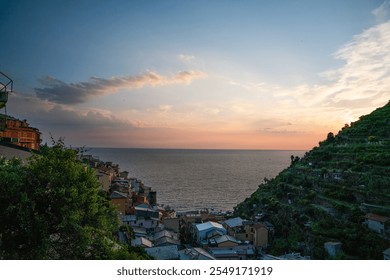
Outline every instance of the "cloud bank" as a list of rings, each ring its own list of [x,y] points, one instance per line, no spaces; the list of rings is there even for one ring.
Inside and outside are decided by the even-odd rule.
[[[163,76],[154,72],[150,72],[137,76],[115,77],[107,79],[105,78],[91,77],[90,81],[77,83],[66,83],[53,77],[48,76],[39,82],[46,87],[40,88],[35,88],[36,96],[42,100],[45,100],[61,104],[75,104],[84,103],[93,97],[112,94],[122,89],[128,89],[128,90],[140,88],[147,86],[164,86],[178,84],[189,84],[195,79],[203,78],[207,75],[203,72],[197,71],[181,71],[171,77]]]

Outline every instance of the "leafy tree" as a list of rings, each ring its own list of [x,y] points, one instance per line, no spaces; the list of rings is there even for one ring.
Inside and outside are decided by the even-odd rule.
[[[117,243],[114,234],[119,228],[119,221],[117,211],[99,191],[99,185],[93,170],[85,167],[77,160],[75,151],[65,148],[63,142],[59,141],[52,147],[44,147],[41,154],[34,155],[25,166],[18,160],[10,160],[0,159],[0,212],[2,216],[0,226],[0,259],[95,259],[138,258],[138,255],[131,253],[128,248]]]
[[[330,131],[327,135],[326,143],[327,141],[329,143],[334,141],[335,137],[333,133],[331,132]]]

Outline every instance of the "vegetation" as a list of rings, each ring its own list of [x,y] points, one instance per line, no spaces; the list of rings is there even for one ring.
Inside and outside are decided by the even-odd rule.
[[[23,165],[18,159],[8,160],[0,157],[0,212],[2,216],[0,226],[0,259],[141,259],[148,258],[144,251],[133,248],[118,242],[116,237],[119,229],[119,218],[116,210],[100,191],[100,187],[93,170],[85,167],[77,159],[75,151],[66,148],[61,140],[52,147],[42,147],[42,153],[32,156],[29,162]],[[127,232],[130,230],[125,228],[121,229]]]
[[[383,259],[383,251],[390,246],[389,233],[381,235],[369,230],[363,222],[366,213],[373,213],[390,217],[390,102],[386,106],[379,108],[367,116],[363,116],[356,122],[345,125],[341,131],[336,135],[330,132],[327,137],[301,159],[291,156],[291,165],[276,177],[259,186],[258,190],[236,207],[235,214],[248,218],[254,217],[257,213],[262,212],[266,214],[266,218],[275,225],[275,239],[269,252],[275,254],[283,254],[290,251],[299,251],[316,259],[322,259],[327,258],[323,243],[329,241],[338,241],[342,242],[343,253],[338,258],[355,259]]]

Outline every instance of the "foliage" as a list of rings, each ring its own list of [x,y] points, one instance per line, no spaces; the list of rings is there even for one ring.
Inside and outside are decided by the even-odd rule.
[[[117,242],[114,233],[119,229],[119,221],[117,212],[104,196],[99,193],[99,185],[93,170],[85,167],[77,160],[75,151],[64,147],[63,141],[59,141],[52,147],[43,147],[41,154],[34,155],[25,166],[17,159],[12,160],[0,159],[0,212],[2,216],[0,227],[0,259],[97,259],[140,258],[137,254]]]
[[[235,214],[250,219],[260,212],[264,213],[268,220],[275,225],[275,238],[269,253],[280,254],[297,250],[316,259],[323,259],[328,258],[324,249],[324,242],[331,241],[341,241],[343,252],[336,258],[361,259],[378,259],[383,258],[382,252],[390,247],[390,235],[386,238],[371,231],[363,223],[365,214],[371,212],[390,217],[390,101],[386,106],[377,109],[369,115],[360,117],[358,121],[344,126],[336,136],[330,131],[325,140],[308,152],[301,159],[291,156],[291,162],[290,166],[273,179],[260,186],[254,194],[235,207]],[[304,249],[296,244],[306,244]],[[255,209],[251,205],[258,205]]]

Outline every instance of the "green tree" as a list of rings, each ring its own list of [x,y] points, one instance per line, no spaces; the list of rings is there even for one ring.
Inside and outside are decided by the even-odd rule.
[[[82,165],[77,159],[75,151],[65,148],[64,143],[60,141],[52,147],[45,147],[41,154],[33,156],[25,166],[18,160],[10,160],[0,159],[0,212],[2,216],[0,226],[0,259],[94,259],[137,258],[128,248],[117,243],[114,233],[119,229],[119,223],[118,214],[116,210],[99,191],[100,187],[95,176],[94,171]]]

